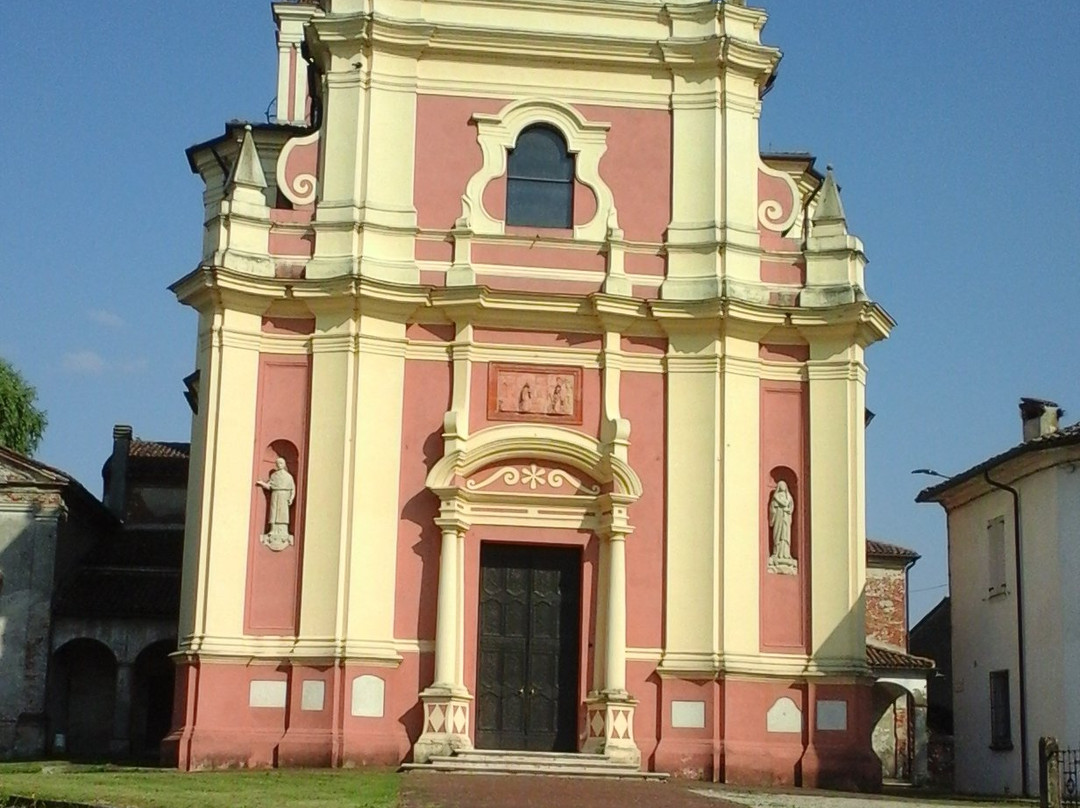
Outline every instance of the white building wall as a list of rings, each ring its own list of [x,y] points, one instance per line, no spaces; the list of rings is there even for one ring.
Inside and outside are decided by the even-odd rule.
[[[1064,746],[1080,748],[1080,464],[1070,463],[1056,468],[1058,495],[1057,521],[1059,572],[1062,596],[1056,623],[1061,627],[1063,686],[1064,697],[1058,707],[1063,725],[1058,739]]]
[[[1020,681],[1017,648],[1013,496],[996,489],[953,510],[949,519],[954,685],[955,781],[958,792],[1015,795],[1021,792]],[[1070,473],[1066,466],[1042,470],[1013,483],[1020,493],[1022,519],[1024,623],[1025,630],[1028,792],[1038,793],[1038,738],[1051,734],[1067,745],[1080,745],[1080,708],[1069,695],[1080,692],[1080,614],[1074,606],[1080,602],[1080,472]],[[1012,750],[991,750],[989,673],[999,670],[1009,670]],[[999,516],[1005,518],[1005,559],[1007,587],[1004,593],[991,593],[988,524]]]
[[[1027,724],[1029,793],[1038,794],[1038,738],[1043,735],[1060,736],[1065,728],[1061,706],[1065,702],[1061,613],[1063,605],[1059,556],[1058,526],[1059,496],[1056,469],[1050,468],[1036,473],[1019,481],[1016,486],[1020,492],[1023,527],[1024,580],[1023,584],[1027,691]],[[1014,707],[1014,742],[1019,744],[1018,701]]]
[[[987,522],[1000,516],[1006,516],[1006,537],[1012,537],[1012,501],[1006,492],[993,492],[956,509],[949,516],[950,558],[950,589],[952,616],[955,764],[955,784],[958,791],[970,793],[1018,793],[1021,785],[1018,751],[995,751],[990,749],[989,675],[992,671],[1006,669],[1010,671],[1011,702],[1014,714],[1013,739],[1018,740],[1018,712],[1019,696],[1017,675],[1015,599],[1008,593],[989,598],[989,556],[987,540]],[[1006,541],[1006,558],[1009,583],[1013,582],[1014,558],[1010,541]]]

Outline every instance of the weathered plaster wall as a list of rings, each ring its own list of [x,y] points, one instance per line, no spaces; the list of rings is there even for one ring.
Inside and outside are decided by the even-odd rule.
[[[891,567],[884,568],[871,566],[867,570],[865,594],[867,638],[894,649],[907,652],[906,574],[904,570]]]
[[[12,506],[5,503],[0,508],[0,569],[4,577],[0,594],[0,758],[40,753],[44,737],[43,719],[47,665],[49,657],[50,609],[53,586],[54,560],[58,538],[58,512],[54,509],[38,514],[34,508],[23,505]]]

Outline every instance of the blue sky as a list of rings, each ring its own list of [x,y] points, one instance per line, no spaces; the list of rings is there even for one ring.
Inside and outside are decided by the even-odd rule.
[[[759,0],[772,14],[763,38],[786,53],[762,119],[762,149],[810,151],[836,167],[851,229],[867,244],[867,289],[900,323],[890,340],[870,349],[868,404],[877,414],[867,438],[869,535],[911,547],[924,555],[912,573],[913,618],[929,609],[946,591],[944,520],[939,508],[912,502],[927,480],[908,473],[919,466],[954,473],[1020,441],[1019,396],[1047,397],[1080,414],[1080,376],[1077,372],[1080,217],[1080,3],[1070,0],[1025,4],[968,0],[892,3],[857,0]],[[180,379],[193,369],[195,319],[165,288],[195,266],[201,246],[201,182],[188,171],[183,149],[218,134],[227,118],[261,119],[274,94],[276,49],[269,5],[260,0],[38,4],[22,13],[0,52],[0,74],[5,77],[0,137],[6,155],[0,177],[5,212],[0,218],[0,351],[36,386],[51,421],[39,457],[70,472],[97,494],[114,423],[130,423],[141,438],[186,440],[190,424]]]

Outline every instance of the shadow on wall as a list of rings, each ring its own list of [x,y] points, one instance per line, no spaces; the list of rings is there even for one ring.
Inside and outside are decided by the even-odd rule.
[[[0,500],[6,505],[0,512],[0,674],[0,759],[31,757],[43,753],[46,738],[45,691],[50,643],[51,614],[54,574],[58,567],[70,566],[70,562],[58,548],[58,533],[63,511],[59,496],[53,493],[0,490]]]

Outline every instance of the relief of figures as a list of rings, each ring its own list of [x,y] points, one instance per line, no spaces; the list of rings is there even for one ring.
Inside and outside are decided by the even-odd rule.
[[[495,366],[492,370],[495,380],[489,395],[489,417],[499,420],[542,420],[548,418],[554,420],[580,422],[579,404],[576,398],[579,394],[580,374],[573,369],[528,369]]]

